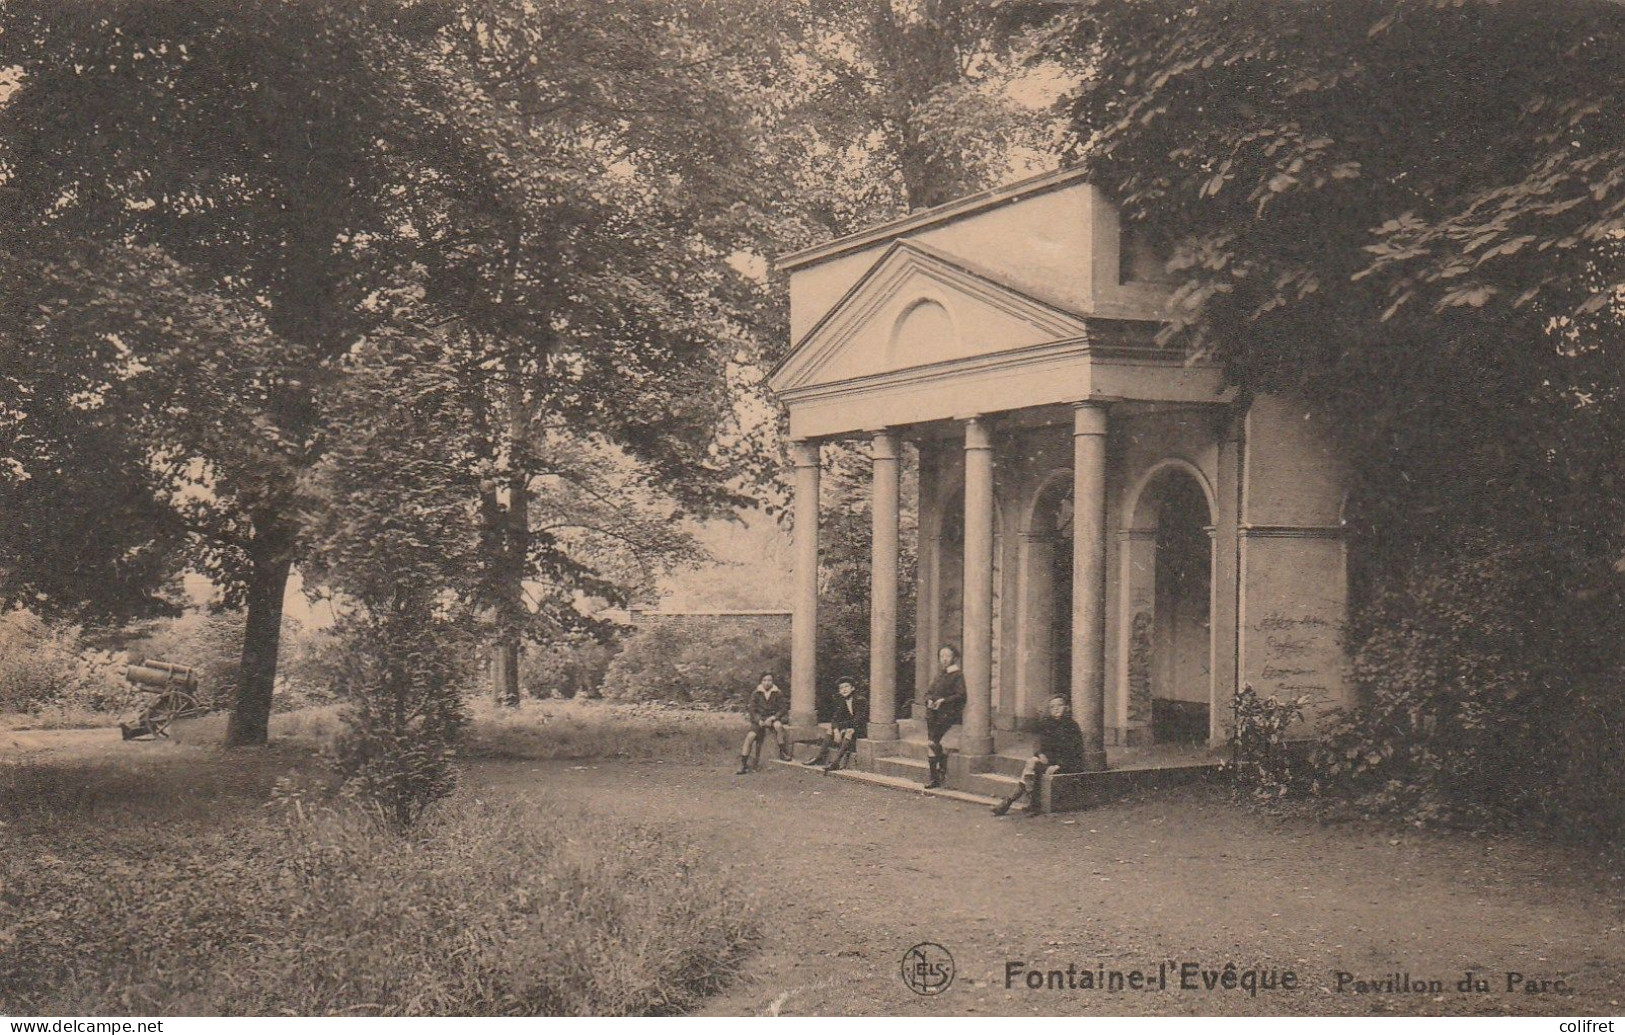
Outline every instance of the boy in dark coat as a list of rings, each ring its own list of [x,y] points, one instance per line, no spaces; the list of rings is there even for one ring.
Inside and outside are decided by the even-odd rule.
[[[844,677],[838,681],[836,694],[830,702],[830,719],[827,736],[817,755],[803,765],[813,766],[824,765],[824,772],[830,772],[843,768],[854,752],[856,740],[867,735],[868,699],[856,691],[856,681],[849,677]],[[836,752],[834,760],[828,761],[832,749]]]
[[[772,672],[764,672],[760,682],[751,692],[747,705],[747,716],[751,726],[741,748],[740,767],[736,775],[743,775],[749,772],[753,754],[756,768],[760,769],[760,753],[763,740],[771,733],[777,739],[780,760],[790,761],[788,742],[789,698],[777,685]]]
[[[966,686],[957,651],[952,646],[943,646],[939,651],[939,663],[942,669],[925,695],[927,736],[930,744],[928,760],[930,768],[930,778],[925,787],[929,789],[939,787],[945,782],[947,771],[947,755],[941,743],[949,729],[960,722],[967,695]]]
[[[993,808],[995,816],[1004,816],[1015,803],[1030,793],[1033,799],[1028,808],[1029,814],[1036,814],[1038,779],[1045,774],[1082,772],[1084,768],[1084,745],[1080,727],[1068,714],[1068,702],[1065,697],[1057,696],[1050,699],[1047,716],[1038,725],[1039,741],[1037,750],[1025,766],[1020,783],[1014,792]]]

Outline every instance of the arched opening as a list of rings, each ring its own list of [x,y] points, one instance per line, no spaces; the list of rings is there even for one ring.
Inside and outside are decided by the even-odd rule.
[[[937,533],[938,648],[947,644],[963,651],[964,555],[964,493],[962,487],[957,487],[943,499]]]
[[[1044,481],[1036,492],[1021,531],[1017,626],[1023,640],[1016,656],[1017,718],[1024,725],[1042,716],[1046,699],[1055,694],[1070,695],[1071,676],[1073,556],[1073,515],[1072,482],[1070,472],[1057,472]]]
[[[1131,615],[1127,632],[1128,718],[1152,743],[1203,743],[1209,739],[1212,716],[1211,644],[1212,520],[1208,498],[1197,478],[1181,464],[1171,464],[1154,473],[1136,502],[1129,534]]]

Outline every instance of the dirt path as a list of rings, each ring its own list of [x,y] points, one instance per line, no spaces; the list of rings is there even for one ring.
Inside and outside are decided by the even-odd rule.
[[[1618,892],[1589,860],[1521,842],[1339,828],[1251,815],[1211,791],[1170,792],[1071,816],[993,818],[980,808],[781,769],[736,779],[727,767],[651,763],[620,766],[505,763],[478,766],[472,782],[493,792],[561,794],[591,810],[670,829],[711,849],[718,864],[756,887],[770,935],[739,986],[708,1004],[713,1014],[1328,1014],[1361,1013],[1618,1015],[1625,996],[1625,915]],[[1166,990],[1005,989],[1006,961],[1024,961],[1033,969],[1149,971],[1170,960]],[[958,974],[946,993],[924,998],[906,989],[898,969],[905,949],[926,940],[949,948]],[[1228,963],[1265,972],[1295,971],[1299,989],[1259,991],[1180,988],[1179,962],[1218,972]],[[1442,993],[1336,991],[1337,970],[1375,981],[1442,982]],[[1566,984],[1569,994],[1506,992],[1507,971]],[[1490,991],[1461,993],[1455,987],[1471,969]]]

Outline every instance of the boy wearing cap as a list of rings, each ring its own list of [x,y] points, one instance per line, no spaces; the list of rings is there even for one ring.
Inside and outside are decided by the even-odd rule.
[[[830,704],[830,719],[827,736],[817,755],[803,765],[812,766],[824,765],[824,772],[830,772],[843,768],[854,752],[856,741],[867,734],[868,699],[857,691],[855,679],[843,676],[837,683],[837,692]],[[836,751],[834,760],[826,763],[832,750]]]

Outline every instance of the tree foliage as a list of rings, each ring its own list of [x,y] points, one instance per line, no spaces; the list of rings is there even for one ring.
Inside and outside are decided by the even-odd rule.
[[[1625,281],[1625,139],[1616,118],[1625,58],[1625,10],[1607,2],[1541,5],[1513,0],[1350,0],[1314,5],[1252,0],[1083,4],[1051,37],[1063,50],[1094,55],[1096,76],[1075,106],[1071,153],[1122,206],[1129,226],[1164,245],[1179,283],[1164,341],[1219,360],[1245,392],[1289,392],[1332,414],[1353,469],[1348,507],[1355,600],[1350,631],[1362,704],[1336,729],[1321,772],[1330,788],[1419,821],[1516,813],[1576,819],[1576,831],[1595,837],[1618,827],[1581,787],[1618,797],[1618,771],[1584,732],[1621,703],[1620,564],[1625,545],[1625,406],[1618,292]]]
[[[1181,280],[1167,337],[1223,360],[1234,381],[1252,391],[1299,391],[1336,409],[1361,466],[1355,511],[1367,531],[1398,540],[1444,540],[1462,514],[1535,535],[1553,520],[1610,540],[1625,526],[1620,506],[1622,406],[1612,293],[1625,278],[1617,238],[1625,223],[1625,141],[1608,113],[1625,57],[1625,14],[1614,5],[1348,0],[1317,6],[1249,0],[1200,5],[1144,0],[1122,5],[1092,4],[1074,18],[1067,46],[1100,54],[1097,78],[1076,105],[1072,156],[1086,164],[1143,232],[1166,243]]]
[[[386,1],[211,4],[128,0],[93,6],[20,1],[0,12],[0,58],[15,82],[2,106],[0,271],[7,299],[0,419],[10,441],[4,499],[28,511],[3,560],[10,592],[117,603],[132,612],[175,567],[174,542],[248,614],[233,742],[263,742],[276,664],[281,601],[292,564],[318,565],[307,530],[327,510],[349,506],[314,476],[344,425],[355,350],[395,335],[435,342],[438,370],[454,378],[470,435],[453,457],[484,538],[472,563],[476,595],[505,637],[534,618],[568,625],[577,591],[602,592],[619,576],[599,529],[605,509],[669,496],[680,513],[729,503],[730,365],[753,354],[754,288],[725,260],[754,234],[750,217],[761,183],[734,160],[744,125],[727,98],[747,59],[720,48],[726,9],[556,0],[543,4]],[[28,548],[49,537],[45,515],[103,492],[112,503],[81,566],[28,564]],[[653,553],[674,546],[642,521],[617,540]],[[624,456],[618,481],[571,460],[579,453]],[[534,532],[528,505],[539,478],[571,488],[546,500]],[[115,578],[116,589],[76,584],[65,575]]]
[[[762,628],[727,619],[694,616],[655,620],[629,633],[607,668],[603,682],[603,697],[616,700],[692,704],[743,709],[749,690],[757,684],[763,671],[779,673],[782,683],[788,670],[789,640],[787,629],[767,635]]]

